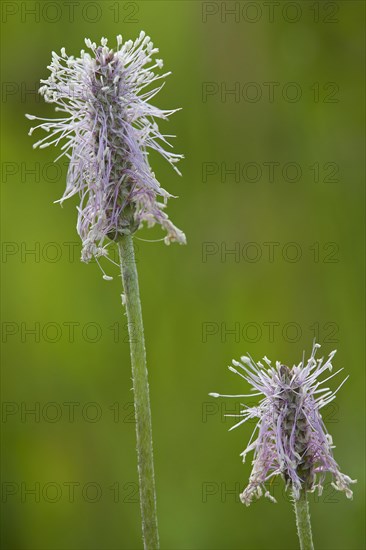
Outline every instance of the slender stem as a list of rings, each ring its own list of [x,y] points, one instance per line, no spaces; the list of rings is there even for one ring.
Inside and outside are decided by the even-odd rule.
[[[136,266],[134,251],[133,239],[131,235],[122,237],[118,244],[128,323],[130,346],[136,427],[138,468],[143,541],[145,550],[158,550],[159,544],[156,505],[156,499],[153,456],[152,431],[148,378],[141,306],[139,292],[138,276]]]
[[[312,534],[310,518],[309,506],[305,490],[301,490],[300,497],[297,501],[294,497],[294,503],[296,518],[296,522],[298,534],[300,545],[301,550],[314,550],[312,538]]]

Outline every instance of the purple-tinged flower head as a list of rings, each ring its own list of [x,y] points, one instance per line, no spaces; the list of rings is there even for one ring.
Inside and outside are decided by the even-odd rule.
[[[56,110],[65,114],[64,118],[48,119],[26,115],[31,120],[36,119],[42,122],[35,128],[42,128],[48,135],[33,145],[41,148],[62,143],[62,153],[56,160],[64,155],[70,159],[65,192],[59,203],[79,193],[79,200],[77,229],[82,241],[82,260],[88,262],[94,257],[107,256],[106,241],[118,239],[120,235],[135,232],[145,221],[148,226],[160,224],[166,232],[165,243],[176,242],[185,243],[185,234],[174,226],[164,211],[168,197],[172,196],[160,186],[149,164],[148,155],[149,150],[154,150],[161,154],[173,167],[180,174],[175,165],[183,156],[165,150],[165,146],[172,147],[166,138],[171,137],[160,133],[156,119],[166,119],[176,111],[159,109],[148,102],[159,92],[163,85],[155,87],[150,85],[170,74],[156,74],[154,70],[163,68],[163,60],[153,58],[158,51],[148,36],[143,31],[134,42],[130,40],[123,43],[121,35],[117,36],[117,47],[115,51],[107,46],[107,39],[102,38],[100,47],[86,38],[85,42],[91,53],[81,50],[80,57],[68,56],[63,47],[60,56],[53,52],[49,78],[40,81],[44,84],[40,89],[45,101],[57,105]]]
[[[331,451],[334,447],[332,439],[325,426],[319,410],[335,399],[338,390],[348,377],[333,391],[322,385],[343,369],[320,381],[319,376],[327,370],[332,371],[332,360],[336,351],[331,352],[327,360],[314,358],[320,345],[314,344],[311,356],[306,363],[304,355],[301,364],[290,368],[277,361],[276,366],[272,366],[271,361],[265,356],[262,362],[255,363],[250,356],[243,356],[240,361],[233,360],[229,369],[251,384],[254,393],[243,395],[223,395],[211,392],[212,397],[242,397],[263,396],[257,406],[244,406],[239,415],[241,420],[230,429],[234,429],[250,419],[258,419],[247,448],[241,455],[244,463],[247,454],[254,450],[253,466],[248,485],[240,496],[242,502],[249,506],[254,497],[258,498],[263,494],[275,503],[266,483],[275,476],[280,474],[286,482],[286,488],[291,487],[295,499],[299,498],[301,490],[322,492],[327,471],[331,475],[333,488],[344,492],[348,498],[352,498],[352,491],[349,486],[356,481],[341,473]]]

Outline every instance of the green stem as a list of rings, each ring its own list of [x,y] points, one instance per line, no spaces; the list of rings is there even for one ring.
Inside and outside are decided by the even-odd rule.
[[[312,532],[311,527],[309,507],[305,490],[301,490],[300,497],[297,501],[294,497],[294,503],[296,518],[296,522],[298,534],[300,545],[301,550],[314,550],[312,538]]]
[[[133,241],[132,235],[122,236],[118,245],[128,322],[130,345],[136,428],[139,485],[143,540],[145,550],[158,550],[159,544],[156,505],[156,499],[153,456],[152,431],[148,378],[141,306],[139,292],[138,276],[136,266]]]

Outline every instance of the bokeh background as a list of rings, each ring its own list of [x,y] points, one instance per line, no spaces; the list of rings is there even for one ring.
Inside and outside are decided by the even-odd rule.
[[[279,504],[262,499],[246,509],[238,500],[250,472],[250,460],[243,465],[240,458],[254,424],[227,433],[234,420],[223,415],[238,411],[238,401],[209,399],[208,392],[247,393],[247,385],[225,369],[231,360],[249,351],[257,360],[265,355],[291,365],[300,361],[304,348],[309,355],[314,336],[321,344],[324,355],[337,348],[334,364],[351,377],[323,415],[336,444],[335,455],[343,471],[358,480],[352,503],[327,484],[323,497],[310,497],[316,548],[336,550],[364,549],[364,281],[364,77],[364,3],[356,1],[320,2],[206,2],[178,1],[126,2],[30,2],[2,2],[2,194],[3,282],[2,548],[21,550],[104,550],[141,548],[129,352],[118,268],[106,266],[114,281],[105,282],[97,266],[79,262],[80,246],[76,232],[76,199],[60,207],[52,203],[64,193],[66,164],[51,165],[58,152],[51,149],[33,151],[26,112],[52,117],[54,109],[34,93],[40,78],[45,78],[52,50],[78,54],[86,37],[133,38],[143,29],[152,36],[171,75],[155,103],[164,108],[183,107],[162,129],[175,135],[176,151],[185,153],[180,179],[160,158],[151,159],[161,184],[180,199],[170,201],[169,216],[188,235],[187,247],[136,241],[150,378],[161,547],[166,550],[289,549],[298,547],[292,506],[279,481],[270,487]],[[140,231],[141,238],[160,238],[159,230]],[[330,382],[335,389],[344,373]],[[240,96],[224,93],[236,88]]]

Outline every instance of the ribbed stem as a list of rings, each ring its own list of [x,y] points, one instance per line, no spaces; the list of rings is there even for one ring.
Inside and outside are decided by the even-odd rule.
[[[130,342],[130,346],[136,427],[138,469],[143,541],[145,550],[158,550],[159,544],[156,505],[156,499],[153,456],[152,431],[148,378],[141,306],[139,292],[138,276],[136,266],[132,235],[122,236],[118,244],[120,261],[127,313]]]
[[[312,538],[312,533],[310,519],[309,507],[305,490],[301,490],[300,497],[297,501],[294,497],[294,503],[296,518],[296,522],[298,534],[300,545],[300,550],[314,550]]]

